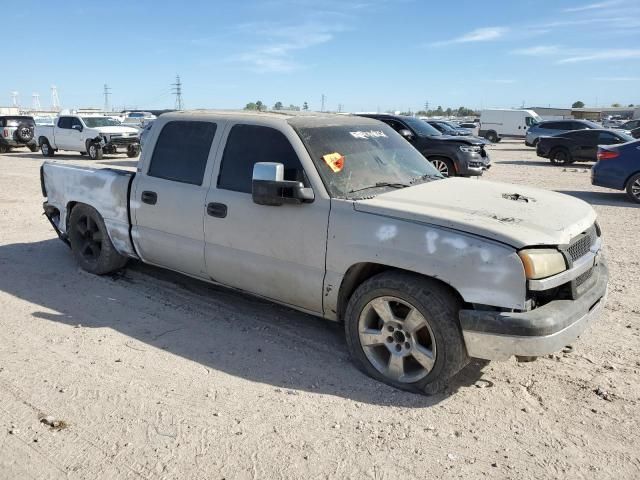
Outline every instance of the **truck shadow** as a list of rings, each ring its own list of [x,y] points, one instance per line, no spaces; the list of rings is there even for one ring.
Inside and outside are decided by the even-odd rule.
[[[624,191],[612,191],[608,192],[592,191],[581,191],[557,190],[557,192],[573,196],[593,205],[611,206],[627,208],[640,208],[640,204],[633,203],[630,199],[628,199]]]
[[[131,262],[126,269],[114,275],[100,277],[89,274],[78,268],[69,249],[58,240],[0,245],[0,290],[33,304],[32,317],[74,326],[80,325],[84,328],[111,328],[127,336],[132,340],[112,346],[116,355],[121,351],[123,355],[147,355],[155,349],[161,349],[198,363],[205,367],[256,382],[272,385],[294,395],[299,390],[337,396],[375,405],[421,408],[436,405],[461,388],[474,385],[480,378],[486,362],[474,361],[457,376],[445,392],[429,397],[399,391],[369,378],[355,368],[349,359],[342,326],[231,290],[136,262]]]

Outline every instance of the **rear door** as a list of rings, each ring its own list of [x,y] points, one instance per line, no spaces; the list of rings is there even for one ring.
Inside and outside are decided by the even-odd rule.
[[[70,144],[71,128],[72,117],[67,116],[63,116],[58,118],[56,127],[54,127],[54,139],[48,139],[55,143],[55,148],[62,149],[68,149]]]
[[[218,124],[210,121],[172,120],[163,125],[143,171],[136,176],[131,198],[131,207],[134,220],[133,237],[140,256],[146,262],[199,277],[207,277],[204,262],[204,237],[203,222],[206,198],[215,150],[221,130]]]
[[[212,185],[206,201],[208,209],[205,219],[206,264],[209,275],[214,281],[313,312],[321,314],[329,206],[329,200],[315,191],[315,200],[311,203],[270,206],[254,204],[252,197],[252,173],[255,162],[275,162],[284,164],[285,180],[298,180],[311,187],[300,158],[310,159],[299,137],[289,127],[288,132],[269,126],[241,122],[235,124],[229,129],[216,180],[212,180]]]

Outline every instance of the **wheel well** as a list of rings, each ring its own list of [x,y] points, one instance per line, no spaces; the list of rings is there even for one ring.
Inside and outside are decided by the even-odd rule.
[[[458,291],[448,284],[436,278],[421,274],[408,270],[381,264],[366,262],[351,265],[344,276],[340,288],[338,298],[338,309],[337,316],[339,321],[342,321],[344,316],[349,299],[357,288],[363,283],[372,277],[383,272],[390,271],[395,271],[404,272],[429,278],[440,283],[448,289],[460,300],[461,304],[465,303]]]
[[[429,161],[437,159],[448,160],[452,165],[455,172],[457,173],[457,168],[455,160],[451,158],[444,155],[434,155],[427,157]]]
[[[80,202],[73,201],[69,202],[68,202],[66,210],[65,226],[65,230],[68,234],[69,226],[69,221],[71,213],[73,209],[76,205],[80,204]]]

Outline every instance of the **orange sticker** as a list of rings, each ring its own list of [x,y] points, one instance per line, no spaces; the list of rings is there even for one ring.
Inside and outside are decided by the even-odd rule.
[[[322,157],[326,164],[331,168],[334,173],[340,172],[344,168],[345,157],[340,154],[336,152],[336,153],[327,154]]]

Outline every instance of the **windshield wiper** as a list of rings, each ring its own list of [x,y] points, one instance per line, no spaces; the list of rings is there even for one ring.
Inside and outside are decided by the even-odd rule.
[[[414,184],[420,181],[426,180],[429,179],[433,180],[437,179],[441,179],[446,178],[439,174],[431,174],[429,173],[424,175],[416,177],[410,180],[409,184]]]
[[[382,182],[378,182],[374,185],[372,185],[352,190],[348,192],[349,194],[373,188],[385,187],[400,188],[405,188],[411,186],[408,184],[402,183]]]

